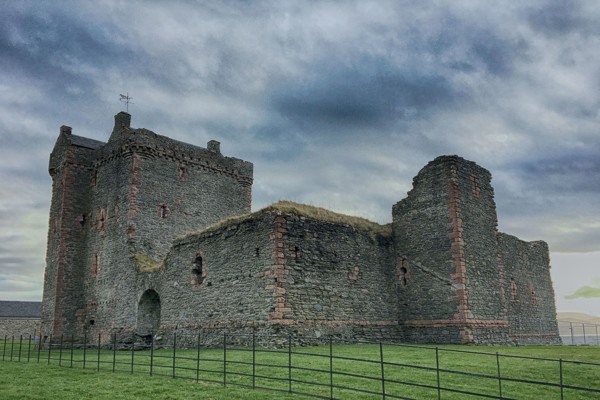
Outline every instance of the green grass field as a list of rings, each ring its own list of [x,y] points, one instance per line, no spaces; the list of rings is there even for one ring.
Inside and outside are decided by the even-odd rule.
[[[331,360],[329,345],[286,349],[244,349],[228,348],[226,354],[222,349],[178,350],[174,353],[172,349],[148,350],[107,350],[66,348],[38,351],[27,343],[4,343],[0,340],[0,399],[79,399],[83,398],[108,399],[183,399],[192,398],[215,399],[283,399],[300,397],[286,393],[291,387],[292,391],[325,397],[361,399],[382,398],[382,393],[403,398],[433,399],[438,397],[438,366],[442,399],[466,399],[478,397],[463,392],[473,392],[483,395],[499,397],[501,389],[503,398],[544,399],[561,399],[561,371],[564,399],[600,399],[600,394],[567,388],[572,385],[600,391],[600,365],[590,365],[585,363],[600,363],[600,348],[556,346],[503,347],[444,346],[437,349],[406,346],[368,344],[333,345]],[[279,391],[252,390],[252,386],[272,388]],[[577,361],[558,363],[558,359]],[[490,354],[472,354],[473,350]],[[383,370],[381,362],[381,348],[383,352]],[[386,379],[383,388],[382,373]],[[516,358],[512,356],[541,358]]]

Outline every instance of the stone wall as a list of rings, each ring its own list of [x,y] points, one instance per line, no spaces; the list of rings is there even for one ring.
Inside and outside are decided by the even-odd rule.
[[[358,228],[350,223],[331,222],[306,217],[300,214],[284,213],[277,218],[277,231],[282,235],[279,242],[280,254],[279,268],[285,271],[278,289],[281,293],[277,300],[283,306],[280,312],[272,313],[272,322],[289,325],[292,332],[310,336],[331,335],[352,338],[368,338],[375,339],[397,337],[397,305],[395,292],[396,282],[393,266],[392,242],[389,233],[383,236],[370,230]]]
[[[499,233],[498,238],[502,261],[505,269],[504,290],[505,301],[507,305],[510,324],[510,334],[515,343],[522,344],[560,344],[554,298],[554,292],[550,275],[549,255],[547,243],[541,241],[525,242],[511,235]]]
[[[9,339],[13,337],[17,340],[21,337],[28,340],[30,336],[33,338],[39,338],[40,330],[40,318],[0,318],[0,332],[3,340],[5,336]]]

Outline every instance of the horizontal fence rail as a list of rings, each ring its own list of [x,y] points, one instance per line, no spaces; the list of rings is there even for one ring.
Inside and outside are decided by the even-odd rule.
[[[408,399],[454,399],[475,398],[504,399],[523,398],[523,393],[532,393],[530,398],[583,399],[600,397],[600,363],[504,354],[447,347],[438,347],[354,340],[342,345],[334,344],[333,339],[327,338],[224,333],[219,344],[204,345],[201,334],[178,334],[156,341],[151,337],[143,338],[114,333],[110,337],[99,335],[49,337],[42,341],[34,336],[1,336],[0,350],[3,362],[45,363],[64,367],[168,377],[291,393],[309,397],[327,399],[357,398]]]
[[[564,345],[600,345],[600,325],[598,324],[587,323],[562,320],[558,320],[559,333]]]

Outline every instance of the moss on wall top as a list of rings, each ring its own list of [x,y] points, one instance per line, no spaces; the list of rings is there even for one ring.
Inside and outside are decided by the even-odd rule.
[[[280,201],[255,212],[230,218],[208,227],[202,230],[189,232],[179,236],[175,242],[180,243],[191,237],[196,237],[207,233],[216,231],[225,227],[248,220],[259,217],[266,214],[274,214],[278,215],[287,214],[291,214],[319,221],[337,224],[348,225],[358,230],[366,231],[374,235],[378,235],[388,237],[392,234],[391,224],[382,225],[361,217],[351,216],[338,213],[319,207],[287,201]]]

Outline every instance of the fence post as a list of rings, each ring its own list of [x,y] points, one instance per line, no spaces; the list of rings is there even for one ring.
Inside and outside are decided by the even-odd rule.
[[[571,337],[572,345],[575,345],[574,339],[574,335],[572,322],[569,322],[570,326]]]
[[[3,352],[2,359],[4,362],[5,358],[6,349],[7,341],[7,335],[5,335],[4,337],[4,341]]]
[[[154,334],[152,334],[151,337],[151,345],[150,364],[150,370],[149,372],[151,377],[153,374],[153,362],[154,344]]]
[[[73,359],[74,341],[74,335],[72,335],[71,338],[70,356],[70,368],[74,367],[73,366]]]
[[[101,350],[101,331],[98,335],[98,339],[97,356],[97,371],[101,370],[100,369]]]
[[[87,331],[85,331],[84,334],[83,354],[83,369],[87,368],[86,367],[86,358],[87,340]]]
[[[496,351],[497,370],[498,381],[499,395],[500,399],[504,398],[503,397],[502,392],[502,388],[501,373],[500,364],[499,353],[497,352]]]
[[[226,342],[227,338],[226,332],[224,332],[223,337],[223,385],[226,386],[226,382],[227,370],[226,366],[227,346]]]
[[[52,335],[50,334],[49,336],[48,351],[47,363],[50,364],[50,359],[52,344]]]
[[[438,400],[442,399],[441,398],[441,392],[440,377],[439,358],[439,350],[437,346],[435,349],[436,363],[437,383]]]
[[[288,333],[288,392],[291,393],[292,391],[292,358],[291,345],[292,347],[291,340],[291,333]]]
[[[38,346],[37,344],[38,349],[37,356],[37,363],[41,362],[40,361],[40,355],[42,344],[42,336],[40,333],[40,336],[38,340]]]
[[[177,339],[176,332],[174,332],[173,335],[173,354],[172,373],[172,378],[175,378],[176,376],[176,349]]]
[[[62,334],[60,338],[59,351],[59,366],[63,365],[62,364],[62,359],[63,341],[63,336]]]
[[[381,374],[382,394],[382,398],[384,399],[386,398],[385,383],[385,378],[384,369],[385,371],[384,365],[383,346],[381,341],[379,342],[380,352],[380,356]]]
[[[582,323],[582,327],[584,340],[584,345],[587,344],[586,339],[585,327],[585,323]]]
[[[10,361],[14,360],[13,359],[14,342],[14,334],[11,338],[11,344]]]
[[[27,361],[29,364],[30,360],[31,345],[32,339],[32,335],[29,335],[28,348]]]
[[[115,372],[116,356],[116,350],[117,332],[113,333],[113,359],[112,368],[112,372]]]
[[[600,345],[600,343],[598,335],[598,325],[595,325],[596,337],[597,345]]]
[[[561,400],[563,400],[563,394],[564,396],[563,389],[563,365],[562,358],[560,358],[559,360],[559,364],[560,382],[560,396]]]
[[[199,382],[199,377],[200,357],[200,345],[201,339],[200,330],[198,330],[197,341],[197,351],[196,370],[196,382]]]
[[[330,377],[330,399],[333,399],[333,355],[332,342],[333,340],[331,336],[329,339],[329,359],[330,363],[329,367]]]
[[[255,384],[256,376],[256,331],[254,328],[252,336],[252,388],[254,389],[256,388]]]
[[[20,335],[19,345],[18,362],[22,361],[21,360],[22,348],[22,335]]]
[[[130,373],[133,374],[134,370],[134,362],[135,344],[135,336],[133,336],[132,339],[131,357],[131,368]]]

